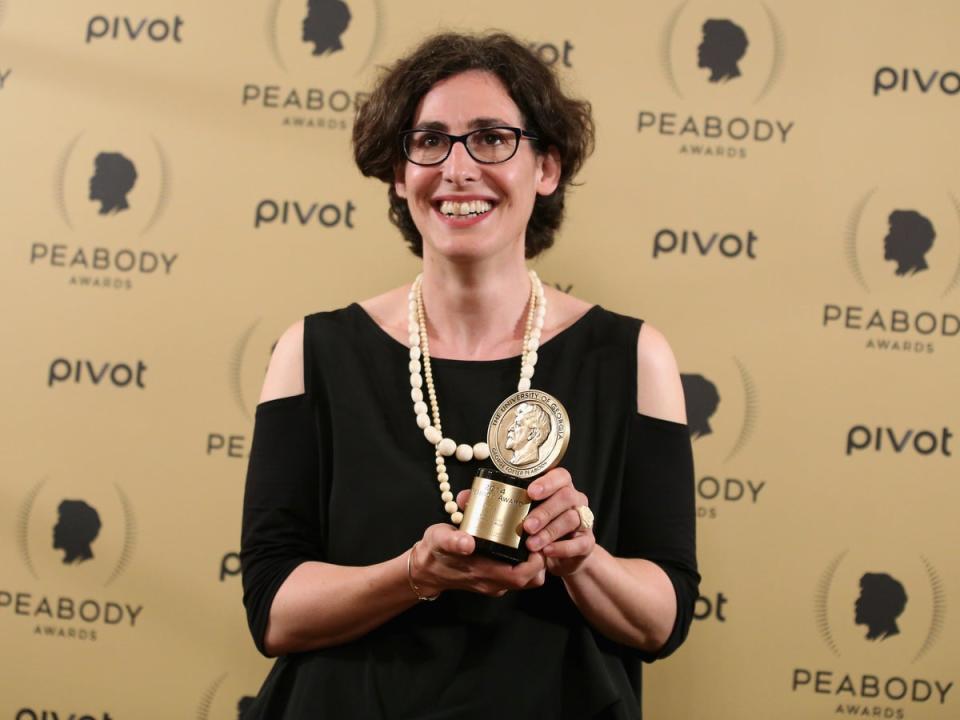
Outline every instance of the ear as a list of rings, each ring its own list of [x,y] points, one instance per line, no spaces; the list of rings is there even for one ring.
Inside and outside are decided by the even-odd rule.
[[[546,153],[539,155],[540,168],[540,176],[537,186],[537,193],[544,196],[552,194],[557,188],[559,183],[561,172],[561,163],[558,149],[554,146],[550,146]]]
[[[394,177],[394,188],[397,195],[401,198],[407,199],[405,179],[405,163],[398,163],[395,168]]]

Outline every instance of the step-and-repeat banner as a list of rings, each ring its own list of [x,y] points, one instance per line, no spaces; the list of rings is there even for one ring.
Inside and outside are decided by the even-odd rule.
[[[386,187],[353,168],[349,142],[354,112],[381,66],[436,29],[509,29],[555,67],[570,90],[594,103],[598,146],[569,202],[568,220],[555,248],[533,265],[555,287],[655,324],[667,334],[680,362],[694,444],[702,592],[689,641],[674,657],[647,670],[644,703],[651,718],[960,718],[958,607],[960,280],[960,69],[955,48],[960,8],[953,0],[899,1],[671,0],[586,4],[582,2],[453,4],[351,0],[4,2],[0,2],[0,286],[4,310],[0,588],[0,718],[237,718],[270,667],[253,649],[241,605],[238,551],[242,489],[256,399],[273,344],[285,327],[308,312],[338,307],[411,280],[418,266],[387,219]]]

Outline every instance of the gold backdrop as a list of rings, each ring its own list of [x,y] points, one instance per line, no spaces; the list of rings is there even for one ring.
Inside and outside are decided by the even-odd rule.
[[[598,145],[569,201],[569,218],[555,248],[534,264],[545,281],[616,311],[646,318],[665,332],[680,359],[695,438],[702,593],[689,642],[646,674],[644,703],[651,718],[960,717],[955,599],[960,588],[957,553],[960,303],[960,176],[956,138],[960,81],[955,45],[960,8],[955,2],[727,0],[451,4],[348,0],[322,3],[308,15],[306,0],[33,2],[0,1],[0,215],[4,320],[3,427],[0,718],[236,718],[244,697],[255,693],[270,664],[256,654],[245,628],[237,558],[242,489],[257,394],[273,343],[285,327],[306,313],[340,306],[411,280],[418,266],[386,219],[385,188],[352,167],[349,139],[354,109],[382,65],[434,30],[504,28],[528,40],[595,109]]]

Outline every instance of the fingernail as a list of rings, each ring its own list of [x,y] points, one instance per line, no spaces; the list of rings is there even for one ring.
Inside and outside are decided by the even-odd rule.
[[[468,540],[465,538],[461,538],[458,542],[458,547],[462,552],[466,552],[468,548]]]
[[[535,533],[539,529],[540,525],[540,521],[536,517],[528,518],[526,523],[527,531],[530,533]]]
[[[535,497],[539,494],[541,489],[539,485],[534,484],[529,486],[527,492],[531,497]]]
[[[540,549],[542,542],[539,538],[531,538],[528,542],[528,546],[530,550],[536,551]]]

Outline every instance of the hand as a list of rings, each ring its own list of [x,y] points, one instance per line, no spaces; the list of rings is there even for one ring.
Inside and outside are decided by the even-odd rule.
[[[523,525],[528,534],[527,547],[532,551],[542,552],[546,561],[546,568],[551,574],[563,577],[577,572],[594,550],[596,543],[592,530],[579,530],[581,519],[576,507],[589,504],[587,497],[575,488],[570,474],[565,468],[556,468],[533,481],[527,491],[531,498],[541,503],[530,512]]]
[[[513,565],[473,553],[476,547],[473,537],[449,524],[441,523],[427,527],[422,539],[413,549],[414,554],[411,559],[411,577],[424,595],[433,595],[448,589],[466,590],[498,598],[511,590],[541,587],[545,581],[545,563],[542,553],[532,552],[524,563]]]

